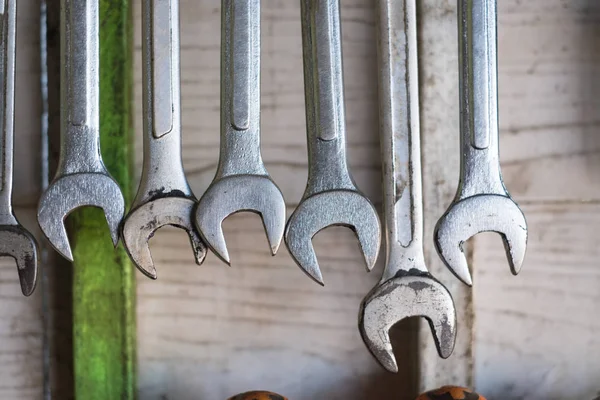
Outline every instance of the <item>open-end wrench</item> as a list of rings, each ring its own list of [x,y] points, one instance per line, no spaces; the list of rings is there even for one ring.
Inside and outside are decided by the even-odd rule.
[[[119,227],[124,211],[124,198],[116,181],[108,173],[100,155],[99,110],[99,9],[98,0],[61,0],[61,148],[57,172],[52,182],[40,199],[37,216],[40,227],[52,246],[64,257],[72,261],[72,254],[64,222],[68,214],[79,207],[94,206],[103,209],[109,226],[113,244],[117,245],[119,238]]]
[[[309,161],[308,182],[300,203],[288,221],[285,234],[286,245],[297,264],[316,282],[324,284],[311,239],[321,230],[332,225],[341,225],[351,228],[357,236],[366,262],[366,268],[370,271],[376,262],[381,240],[381,229],[376,210],[370,201],[357,188],[349,172],[346,157],[346,139],[340,17],[339,0],[301,0],[305,93]]]
[[[15,77],[16,35],[16,6],[17,0],[1,0],[0,5],[0,156],[1,175],[0,180],[0,256],[10,256],[16,260],[22,293],[28,297],[35,289],[37,274],[37,244],[33,237],[15,218],[12,207],[13,167],[14,121]]]
[[[260,0],[222,0],[221,71],[221,131],[219,163],[215,178],[198,203],[195,219],[196,225],[205,241],[218,257],[229,264],[230,259],[222,229],[222,221],[231,214],[241,211],[251,211],[261,215],[272,253],[275,256],[281,242],[285,225],[285,202],[281,192],[269,175],[263,163],[260,148]]]
[[[139,270],[149,277],[155,279],[156,273],[148,245],[148,241],[158,229],[166,225],[172,225],[187,231],[194,252],[196,263],[200,265],[206,254],[206,248],[193,224],[193,211],[196,201],[184,173],[181,154],[181,121],[179,31],[179,0],[144,0],[142,4],[143,34],[144,40],[142,50],[143,79],[144,143],[144,161],[141,181],[131,210],[126,217],[122,226],[122,235],[125,248]]]
[[[387,250],[385,270],[379,284],[364,298],[359,315],[359,329],[366,345],[378,361],[390,372],[397,372],[398,368],[389,337],[389,329],[403,318],[419,316],[428,319],[440,357],[446,358],[453,352],[456,334],[456,313],[453,300],[448,290],[428,272],[425,262],[423,246],[423,217],[421,169],[418,80],[417,36],[416,0],[379,0],[379,64],[380,130],[382,146],[385,226]]]
[[[499,162],[499,145],[497,91],[497,0],[458,0],[459,38],[460,99],[461,115],[460,123],[461,137],[461,157],[460,180],[456,196],[448,209],[438,222],[434,233],[436,249],[448,268],[462,281],[468,285],[473,283],[463,249],[464,242],[475,234],[486,231],[497,232],[502,236],[511,271],[516,275],[520,271],[527,247],[527,224],[523,213],[507,192],[502,179]]]

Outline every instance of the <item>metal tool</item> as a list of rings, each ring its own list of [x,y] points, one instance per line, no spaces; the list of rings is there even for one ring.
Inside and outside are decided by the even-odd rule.
[[[109,226],[112,240],[116,247],[119,237],[119,227],[124,211],[124,199],[118,185],[106,170],[100,154],[99,131],[99,81],[98,0],[61,0],[61,63],[62,67],[61,80],[61,149],[57,173],[47,190],[42,194],[37,214],[39,225],[53,247],[64,257],[72,262],[73,258],[64,222],[68,214],[79,207],[94,206],[103,209]]]
[[[453,300],[447,288],[431,276],[426,267],[423,246],[423,202],[421,177],[417,39],[416,0],[379,0],[379,65],[380,129],[382,146],[385,226],[387,250],[385,270],[379,283],[363,300],[359,316],[359,326],[364,342],[378,361],[390,372],[397,372],[398,368],[389,337],[389,329],[400,320],[410,317],[424,317],[429,323],[440,357],[447,358],[453,352],[456,334],[456,313]]]
[[[15,76],[16,38],[16,0],[2,0],[0,4],[0,84],[1,91],[0,100],[0,166],[1,170],[0,191],[0,256],[9,256],[14,258],[17,265],[22,293],[26,296],[31,295],[36,286],[38,253],[35,239],[17,220],[14,214],[12,206],[13,166]]]
[[[144,0],[142,4],[143,48],[142,54],[143,62],[144,162],[141,181],[131,210],[126,217],[122,226],[122,235],[125,248],[138,269],[150,278],[156,279],[156,271],[149,249],[148,242],[157,230],[166,225],[172,225],[184,229],[188,233],[197,265],[202,263],[206,254],[206,248],[193,224],[193,210],[197,201],[190,188],[183,169],[181,151],[181,122],[179,32],[179,0]]]
[[[366,263],[367,270],[371,270],[377,259],[381,238],[381,227],[375,208],[365,195],[358,190],[349,172],[346,157],[346,138],[339,0],[301,0],[306,113],[309,161],[308,183],[300,203],[288,221],[285,234],[285,241],[294,260],[312,279],[323,285],[323,279],[312,243],[313,236],[321,230],[332,225],[347,226],[357,235]]]
[[[472,280],[463,248],[464,242],[475,234],[486,231],[497,232],[502,236],[511,270],[514,275],[519,273],[524,259],[527,243],[527,224],[523,213],[507,192],[502,179],[499,163],[497,85],[497,59],[496,0],[458,0],[460,60],[461,145],[461,163],[460,180],[456,196],[446,213],[439,220],[435,230],[435,245],[440,256],[451,271],[467,285],[472,285]]]
[[[260,0],[222,0],[221,71],[221,124],[220,157],[217,171],[212,183],[199,201],[195,217],[196,225],[205,241],[218,257],[229,265],[230,259],[222,229],[222,221],[231,214],[241,211],[251,211],[261,215],[273,256],[275,255],[280,245],[285,225],[285,202],[281,192],[269,175],[263,163],[260,148]]]

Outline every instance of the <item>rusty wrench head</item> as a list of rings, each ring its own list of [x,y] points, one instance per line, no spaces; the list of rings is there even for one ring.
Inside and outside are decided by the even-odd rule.
[[[33,237],[15,218],[12,207],[13,167],[15,72],[16,40],[16,1],[2,1],[0,12],[0,80],[1,84],[0,101],[0,231],[0,256],[9,256],[14,258],[17,265],[21,288],[23,294],[29,296],[35,288],[37,275],[37,244]]]
[[[142,4],[143,12],[143,32],[144,42],[142,54],[144,83],[143,92],[144,126],[144,162],[142,176],[137,195],[131,210],[124,220],[122,227],[123,242],[128,253],[140,271],[150,278],[156,279],[156,271],[151,255],[148,242],[157,230],[166,225],[172,225],[185,230],[188,234],[197,265],[201,264],[206,254],[206,248],[193,224],[193,210],[197,202],[187,182],[182,164],[181,147],[180,63],[179,52],[179,0],[144,0]]]
[[[347,226],[356,233],[365,259],[367,270],[371,270],[375,264],[379,250],[381,237],[380,223],[374,206],[357,188],[348,170],[346,155],[346,141],[339,0],[325,1],[301,0],[306,109],[309,158],[309,178],[302,200],[288,221],[285,236],[286,245],[297,264],[316,282],[323,284],[323,279],[312,244],[312,237],[321,230],[332,225]]]
[[[527,224],[523,213],[508,193],[503,183],[499,164],[497,86],[496,0],[458,0],[460,57],[461,148],[461,175],[456,197],[437,225],[434,234],[436,247],[441,257],[450,270],[464,283],[471,285],[472,279],[463,250],[463,243],[478,232],[491,231],[499,233],[502,237],[506,250],[511,271],[516,275],[520,271],[525,255],[527,244]]]
[[[124,212],[124,199],[118,185],[106,170],[100,154],[99,133],[99,83],[98,0],[61,0],[61,63],[62,67],[61,80],[61,151],[58,169],[55,178],[40,199],[38,210],[38,222],[44,234],[55,249],[67,259],[72,260],[72,254],[64,224],[67,215],[75,209],[84,206],[94,206],[103,209],[109,226],[112,239],[116,247],[119,237],[119,225]]]
[[[429,322],[440,357],[447,358],[454,349],[456,330],[456,314],[453,300],[448,290],[428,272],[423,251],[423,213],[420,150],[416,0],[379,0],[379,75],[381,135],[384,182],[384,206],[387,252],[385,269],[380,283],[364,298],[359,315],[359,328],[366,345],[379,362],[389,371],[397,373],[398,369],[389,337],[389,328],[406,317],[423,317]]]
[[[229,264],[230,259],[222,229],[222,221],[234,212],[247,211],[258,213],[262,218],[272,254],[276,253],[281,242],[285,225],[285,203],[282,193],[270,177],[263,163],[260,150],[260,0],[222,0],[221,117],[221,131],[219,164],[216,176],[204,195],[199,200],[195,217],[196,224],[206,242],[219,258]]]

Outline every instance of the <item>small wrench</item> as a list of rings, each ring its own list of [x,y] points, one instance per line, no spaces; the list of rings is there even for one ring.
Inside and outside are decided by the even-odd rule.
[[[285,225],[285,202],[281,192],[269,175],[263,163],[260,148],[260,0],[222,0],[221,71],[221,126],[220,157],[217,171],[213,181],[198,203],[195,219],[196,225],[205,241],[218,257],[230,265],[230,259],[222,229],[222,221],[234,212],[251,211],[261,215],[272,255],[276,254],[280,245]]]
[[[359,316],[359,328],[365,344],[384,368],[391,372],[397,372],[398,368],[389,337],[389,328],[404,318],[419,316],[427,318],[440,356],[446,359],[453,352],[456,334],[456,313],[453,299],[447,288],[434,278],[428,271],[425,261],[423,245],[423,205],[421,169],[419,110],[416,0],[379,0],[379,69],[380,127],[383,165],[384,207],[387,249],[385,270],[379,283],[363,300]]]
[[[458,0],[459,36],[460,49],[459,60],[460,77],[461,137],[461,162],[460,179],[456,196],[448,209],[438,222],[434,234],[436,249],[447,267],[466,285],[473,285],[463,247],[464,242],[477,233],[488,231],[497,232],[502,236],[511,271],[515,275],[519,273],[524,259],[527,245],[527,224],[523,213],[510,196],[503,182],[499,163],[497,85],[497,0]]]
[[[0,103],[0,166],[1,170],[0,193],[0,256],[9,256],[14,258],[17,265],[22,293],[26,296],[31,295],[36,285],[37,273],[37,244],[33,236],[19,223],[14,215],[11,202],[13,182],[14,109],[15,85],[16,29],[16,0],[0,0],[0,86],[1,90]]]
[[[152,279],[156,279],[156,270],[149,251],[148,241],[158,229],[166,225],[172,225],[187,231],[194,253],[196,262],[199,266],[205,258],[206,248],[193,224],[193,210],[196,204],[196,199],[190,188],[183,169],[181,151],[181,119],[179,25],[179,0],[144,0],[142,4],[144,46],[142,50],[143,79],[144,139],[144,162],[141,181],[131,210],[126,217],[122,226],[122,235],[125,248],[139,270]]]
[[[72,262],[73,258],[64,222],[68,214],[78,208],[85,206],[94,206],[103,209],[108,223],[113,244],[117,245],[119,238],[119,225],[124,213],[124,198],[118,185],[106,170],[100,154],[99,110],[99,9],[98,0],[61,0],[61,150],[57,172],[52,182],[40,199],[37,216],[42,231],[52,245],[62,256]]]
[[[381,240],[381,227],[375,208],[365,195],[359,191],[348,169],[346,157],[346,137],[339,0],[301,0],[305,93],[309,161],[308,182],[300,203],[288,221],[285,234],[286,244],[296,263],[316,282],[323,285],[323,280],[311,239],[321,230],[332,225],[346,226],[354,231],[358,238],[366,263],[367,270],[371,271],[377,259]]]

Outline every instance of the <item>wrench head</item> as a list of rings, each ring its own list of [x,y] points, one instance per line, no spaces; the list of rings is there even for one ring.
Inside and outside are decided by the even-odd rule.
[[[527,224],[523,212],[511,198],[506,196],[486,194],[466,198],[452,205],[440,219],[435,227],[434,238],[435,245],[439,255],[451,272],[467,285],[472,286],[472,279],[464,252],[463,245],[469,238],[481,232],[491,231],[499,233],[503,240],[511,271],[515,276],[520,272],[526,251],[527,243]]]
[[[366,267],[369,272],[374,266],[378,256],[381,240],[381,226],[376,210],[370,201],[359,192],[351,190],[336,190],[315,194],[303,200],[298,206],[287,223],[285,234],[285,241],[291,255],[300,268],[319,284],[324,285],[323,279],[312,243],[312,238],[321,230],[334,225],[348,227],[356,234],[366,263]]]
[[[359,316],[359,329],[364,342],[373,355],[384,368],[391,372],[398,372],[398,367],[393,351],[389,335],[389,331],[393,325],[406,318],[413,317],[422,317],[428,320],[440,358],[448,358],[454,349],[456,334],[456,313],[453,299],[446,287],[428,274],[418,272],[419,275],[404,272],[403,276],[397,276],[376,287],[366,296],[361,305]]]
[[[38,257],[37,244],[33,236],[25,229],[19,225],[4,225],[0,227],[0,256],[8,256],[15,259],[17,265],[22,293],[26,296],[31,295],[35,289],[37,277],[37,263]]]
[[[73,258],[64,222],[69,213],[80,207],[91,206],[101,208],[104,212],[109,227],[112,240],[114,245],[118,245],[119,235],[119,225],[124,215],[124,199],[118,184],[109,175],[102,173],[81,173],[77,174],[65,175],[53,181],[41,197],[37,214],[38,222],[42,231],[52,246],[66,259],[73,262]]]
[[[261,216],[272,254],[275,255],[281,243],[285,226],[286,208],[283,196],[279,188],[268,176],[258,175],[235,175],[216,179],[210,186],[198,202],[195,214],[195,223],[203,239],[216,255],[226,263],[230,265],[230,258],[227,248],[222,228],[222,221],[232,214],[243,211],[255,212]]]
[[[194,253],[196,264],[201,265],[206,255],[206,247],[192,222],[194,208],[196,204],[195,199],[183,197],[163,197],[145,203],[131,211],[125,219],[122,225],[122,235],[124,247],[132,260],[140,271],[150,278],[157,279],[156,271],[149,248],[149,241],[154,235],[157,230],[164,226],[169,225],[177,227],[187,231]]]

